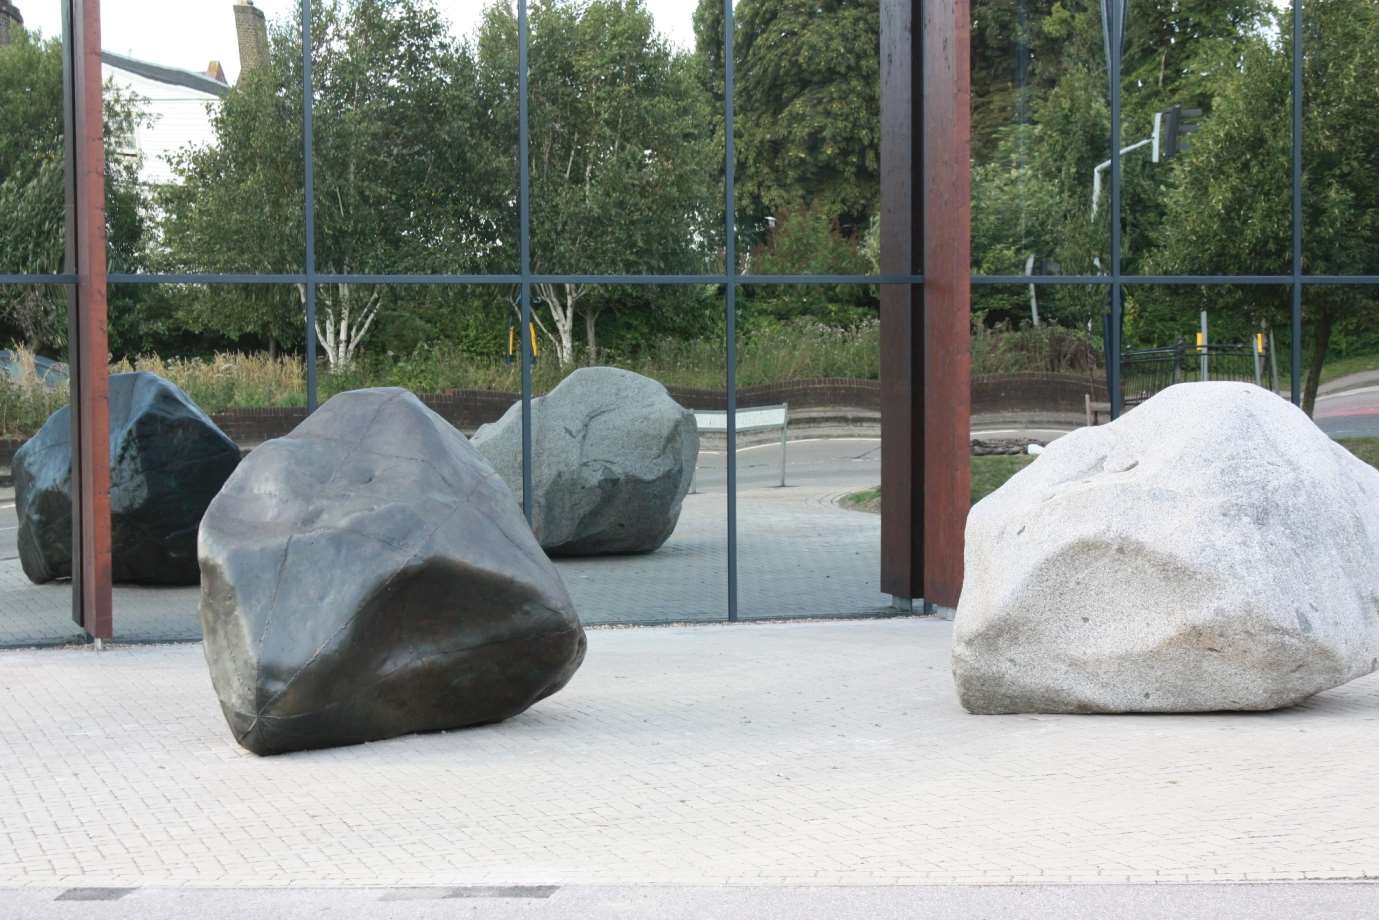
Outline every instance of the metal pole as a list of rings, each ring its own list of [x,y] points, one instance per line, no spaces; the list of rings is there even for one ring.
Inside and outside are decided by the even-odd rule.
[[[307,413],[313,413],[318,405],[316,320],[317,306],[314,189],[314,151],[311,10],[310,0],[302,0],[303,93],[304,209],[305,233],[305,305],[306,345],[305,365],[307,396]]]
[[[1123,290],[1121,282],[1122,236],[1121,232],[1122,178],[1120,155],[1112,155],[1110,168],[1111,196],[1110,214],[1111,224],[1110,249],[1111,271],[1111,309],[1110,340],[1107,344],[1109,358],[1111,418],[1118,418],[1122,412],[1123,396],[1121,389],[1121,347],[1123,315]],[[1111,118],[1111,151],[1119,151],[1122,128],[1121,97],[1121,69],[1125,6],[1119,2],[1112,2],[1109,7],[1110,32],[1107,38]]]
[[[734,623],[738,618],[737,513],[736,497],[737,481],[736,446],[736,293],[735,156],[735,80],[733,0],[724,0],[724,48],[725,58],[724,115],[725,143],[725,246],[724,269],[727,348],[726,386],[727,540],[728,620]]]
[[[1272,326],[1270,326],[1268,332],[1268,345],[1271,375],[1271,389],[1277,391],[1279,376],[1277,365],[1276,343]]]
[[[100,0],[67,0],[64,4],[64,90],[66,239],[65,244],[65,272],[77,275],[76,289],[69,289],[68,305],[72,472],[72,617],[98,644],[113,635],[107,329],[107,259]]]
[[[1200,371],[1199,379],[1203,382],[1209,381],[1209,361],[1208,314],[1206,310],[1202,310],[1200,314],[1201,336],[1201,341],[1199,361]]]
[[[781,466],[780,487],[786,487],[786,481],[787,450],[788,436],[788,403],[783,403],[782,408],[784,415],[782,424],[781,439]]]
[[[519,179],[521,307],[521,391],[522,443],[522,503],[524,515],[530,524],[533,519],[533,476],[532,359],[530,333],[532,318],[531,290],[530,197],[528,83],[529,25],[527,0],[518,0],[519,38],[518,46],[519,88]]]
[[[1302,402],[1302,273],[1303,239],[1302,177],[1303,159],[1303,39],[1302,0],[1293,0],[1292,11],[1293,23],[1292,190],[1292,276],[1290,365],[1291,373],[1291,398],[1293,403],[1300,406]]]

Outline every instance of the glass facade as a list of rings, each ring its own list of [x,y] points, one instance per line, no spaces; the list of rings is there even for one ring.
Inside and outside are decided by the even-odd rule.
[[[109,336],[116,368],[169,369],[146,351],[151,329],[169,352],[215,356],[198,388],[220,409],[256,405],[294,420],[340,389],[384,383],[418,390],[469,435],[514,403],[529,407],[579,365],[622,367],[659,381],[697,417],[702,436],[692,488],[670,541],[647,556],[560,560],[560,569],[586,622],[653,622],[874,613],[881,608],[876,484],[879,480],[880,0],[845,0],[806,8],[748,0],[698,3],[690,39],[670,40],[640,4],[501,3],[459,28],[433,3],[289,2],[270,14],[233,6],[240,69],[177,70],[120,54],[106,55],[107,195],[110,241]],[[1105,399],[1113,416],[1140,399],[1149,377],[1254,379],[1310,403],[1326,357],[1379,354],[1379,124],[1373,97],[1379,13],[1367,0],[1186,4],[1125,0],[971,0],[973,377],[1018,373],[1087,377],[1088,404]],[[61,44],[12,27],[0,57],[0,119],[18,121],[0,137],[0,198],[7,213],[47,213],[22,232],[0,226],[0,335],[63,360],[62,210],[28,205],[61,192]],[[135,0],[102,0],[110,33],[140,15]],[[527,430],[521,466],[528,514],[540,460]]]

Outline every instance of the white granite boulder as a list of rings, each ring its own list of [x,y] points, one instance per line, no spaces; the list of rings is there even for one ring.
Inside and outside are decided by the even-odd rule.
[[[698,430],[692,413],[674,401],[659,381],[609,366],[577,369],[546,396],[533,400],[533,528],[543,548],[551,555],[601,555],[651,552],[661,546],[672,533],[693,477],[698,451]],[[499,421],[480,427],[471,441],[520,499],[522,495],[521,436],[521,406],[518,402]]]
[[[1264,389],[1238,382],[1175,385],[1105,427],[1081,429],[1050,444],[1038,460],[972,509],[966,530],[965,583],[956,615],[952,664],[960,701],[973,713],[1048,712],[1174,712],[1277,709],[1379,670],[1379,473],[1330,440],[1298,408]]]

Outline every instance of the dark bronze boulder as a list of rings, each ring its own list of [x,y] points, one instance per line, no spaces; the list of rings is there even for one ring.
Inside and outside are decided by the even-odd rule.
[[[250,752],[267,754],[364,742],[405,734],[496,722],[515,715],[564,686],[583,660],[585,635],[558,573],[542,551],[507,486],[460,433],[404,389],[370,389],[336,395],[286,437],[267,442],[249,455],[210,506],[200,529],[201,615],[212,682],[233,735]]]
[[[157,585],[192,585],[198,582],[196,548],[197,528],[208,505],[240,461],[239,449],[177,386],[153,374],[140,372],[111,375],[109,380],[112,574],[114,582]],[[19,449],[13,460],[19,555],[24,573],[37,584],[71,576],[71,419],[69,406],[51,415],[36,435]]]

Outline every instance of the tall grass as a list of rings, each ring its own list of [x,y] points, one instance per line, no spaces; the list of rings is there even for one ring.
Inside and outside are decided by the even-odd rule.
[[[0,437],[25,437],[36,431],[50,415],[68,402],[67,388],[63,386],[54,387],[41,381],[36,371],[32,352],[20,347],[15,347],[18,369],[17,380],[0,371]]]
[[[804,320],[755,329],[738,340],[737,381],[740,388],[820,377],[878,379],[881,326],[874,320],[843,329]],[[304,405],[306,394],[304,364],[299,357],[222,353],[208,359],[143,356],[112,364],[111,372],[149,371],[176,383],[208,414],[233,408]],[[399,386],[422,394],[471,389],[516,393],[520,390],[520,368],[516,363],[469,354],[441,343],[404,356],[374,356],[360,360],[353,368],[333,373],[323,369],[319,379],[321,399],[340,391],[373,386]],[[1048,328],[984,333],[972,337],[973,375],[1035,371],[1085,373],[1099,357],[1091,340],[1065,330]],[[681,339],[661,338],[629,354],[602,353],[599,363],[617,365],[674,386],[722,390],[726,379],[726,343],[718,338]],[[18,384],[0,382],[0,435],[25,436],[36,430],[47,416],[66,402],[66,389],[43,386],[32,372],[32,355],[26,355],[29,371]],[[548,392],[575,368],[561,368],[548,353],[533,366],[533,386],[536,393]]]

